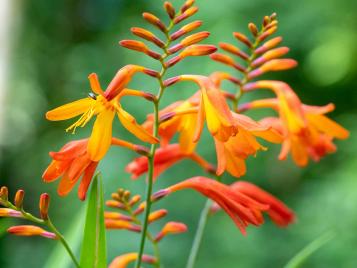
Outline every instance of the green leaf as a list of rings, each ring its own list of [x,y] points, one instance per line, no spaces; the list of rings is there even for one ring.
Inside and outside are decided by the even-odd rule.
[[[285,266],[285,268],[296,268],[301,267],[301,266],[311,255],[325,244],[331,240],[335,235],[335,233],[331,231],[329,231],[316,239],[309,244],[294,256]]]
[[[92,187],[89,198],[88,203],[86,219],[84,230],[84,235],[82,245],[80,264],[81,268],[106,268],[106,241],[105,234],[103,194],[101,174],[97,174],[93,180]]]

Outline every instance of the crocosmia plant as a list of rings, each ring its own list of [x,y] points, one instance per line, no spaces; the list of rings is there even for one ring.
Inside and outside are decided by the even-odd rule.
[[[193,245],[187,260],[187,268],[194,268],[206,222],[215,220],[216,213],[225,213],[242,235],[247,236],[252,228],[262,226],[266,220],[271,221],[283,232],[292,224],[299,224],[293,208],[287,206],[284,201],[244,178],[249,169],[254,168],[254,159],[248,170],[246,160],[262,154],[276,143],[281,147],[278,160],[291,159],[297,166],[304,167],[311,161],[319,161],[328,154],[336,152],[335,139],[348,139],[349,131],[326,115],[336,107],[331,103],[321,106],[304,104],[289,82],[274,79],[274,72],[282,72],[297,67],[297,62],[287,56],[289,48],[282,45],[283,38],[275,35],[278,29],[278,19],[275,13],[264,17],[260,24],[249,23],[246,33],[233,32],[234,43],[223,41],[215,45],[204,41],[216,32],[200,29],[204,22],[190,19],[198,14],[198,8],[193,0],[188,0],[178,7],[169,2],[164,3],[165,17],[161,18],[147,12],[142,13],[148,28],[134,27],[130,29],[135,39],[119,41],[119,45],[136,53],[142,53],[158,62],[151,67],[132,64],[120,66],[108,85],[102,83],[95,72],[88,75],[90,91],[86,97],[78,93],[78,99],[50,110],[44,116],[50,121],[66,121],[67,127],[65,131],[72,134],[73,140],[63,145],[54,141],[48,165],[42,176],[43,182],[57,187],[58,195],[64,198],[76,187],[78,198],[87,204],[82,247],[80,258],[50,219],[50,196],[45,193],[40,196],[37,217],[24,209],[25,190],[18,190],[13,199],[9,197],[8,187],[2,186],[0,194],[0,216],[23,219],[8,229],[8,233],[19,236],[39,236],[60,242],[71,258],[75,267],[108,267],[113,268],[136,267],[168,267],[160,256],[160,242],[168,236],[185,233],[192,237]],[[160,201],[174,194],[185,200],[185,193],[192,190],[208,199],[201,213],[197,230],[189,230],[184,222],[164,220],[169,211],[160,205]],[[116,181],[119,190],[104,189],[112,193],[110,200],[104,201],[100,162],[104,161],[111,147],[121,147],[138,154],[130,163],[123,163],[128,176]],[[112,259],[107,259],[106,233],[127,231],[136,233],[140,237],[136,251],[121,249],[125,253]],[[170,177],[170,169],[183,160],[193,161],[203,171],[189,178],[184,169],[180,171],[181,180],[173,182],[167,179],[169,186],[163,189],[157,188],[155,182]],[[175,67],[185,61],[189,62],[193,56],[215,61],[216,71],[210,74],[202,73],[199,68],[193,73],[177,73]],[[121,181],[130,177],[142,185],[146,185],[146,194],[142,196],[122,187]],[[212,143],[204,146],[216,157],[214,162],[207,160],[196,150],[204,135],[209,135]],[[131,83],[140,74],[157,81],[157,91],[142,84],[139,88],[131,89]],[[146,120],[140,123],[134,110],[142,110],[141,102],[149,102],[153,109],[145,111]],[[191,96],[186,99],[179,99],[171,86],[182,83],[182,88]],[[129,113],[122,102],[126,98],[136,99],[133,111]],[[91,136],[84,138],[75,138],[82,128],[91,128]],[[258,118],[247,116],[248,111],[263,108]],[[175,100],[166,106],[161,102],[166,94]],[[188,208],[176,205],[177,215],[184,214]],[[127,131],[134,136],[126,141],[123,131]],[[270,92],[268,97],[255,93],[264,90]],[[123,125],[119,132],[113,125]],[[118,161],[123,161],[118,154]]]

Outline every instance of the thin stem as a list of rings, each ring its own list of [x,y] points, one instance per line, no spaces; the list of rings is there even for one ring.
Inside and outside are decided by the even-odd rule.
[[[186,263],[186,268],[194,268],[200,247],[203,235],[207,221],[210,209],[212,202],[208,199],[206,202],[204,207],[201,213],[198,225],[193,242],[188,260],[187,265]]]

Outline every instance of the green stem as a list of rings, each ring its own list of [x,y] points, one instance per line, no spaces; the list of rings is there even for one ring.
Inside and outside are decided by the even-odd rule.
[[[206,202],[204,207],[201,213],[198,225],[193,242],[188,260],[187,265],[186,263],[186,268],[194,268],[195,264],[198,254],[202,239],[204,231],[207,221],[210,209],[212,202],[208,199]]]

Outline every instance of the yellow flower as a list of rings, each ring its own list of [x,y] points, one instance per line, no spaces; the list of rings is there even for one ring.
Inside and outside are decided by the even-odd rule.
[[[110,147],[112,135],[112,124],[116,113],[120,121],[126,129],[144,142],[155,143],[159,141],[150,134],[136,122],[135,118],[123,110],[119,102],[120,98],[126,94],[125,86],[128,84],[132,76],[137,72],[143,72],[154,76],[154,71],[148,70],[140,66],[133,65],[129,65],[120,69],[105,91],[102,90],[96,74],[89,75],[90,84],[93,92],[89,94],[89,97],[81,99],[59,107],[46,113],[46,119],[53,121],[66,120],[81,115],[77,121],[66,129],[66,131],[71,131],[74,133],[77,127],[84,127],[94,115],[96,118],[91,135],[88,142],[88,155],[92,161],[98,161],[102,159]],[[146,94],[142,93],[143,97]]]

